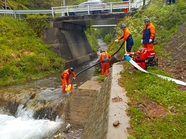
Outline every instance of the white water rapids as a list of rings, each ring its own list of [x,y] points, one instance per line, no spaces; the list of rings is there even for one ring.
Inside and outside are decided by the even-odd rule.
[[[33,112],[34,111],[25,111],[25,108],[24,110],[22,105],[18,108],[16,117],[6,115],[2,114],[0,116],[0,138],[3,139],[43,139],[43,138],[55,133],[61,126],[64,123],[60,122],[60,119],[56,119],[56,121],[52,121],[43,119],[37,120],[32,118]]]

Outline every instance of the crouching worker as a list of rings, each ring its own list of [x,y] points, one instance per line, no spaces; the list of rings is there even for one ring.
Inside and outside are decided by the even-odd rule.
[[[71,67],[68,69],[67,69],[61,73],[61,77],[62,87],[62,93],[66,93],[67,91],[66,89],[69,85],[70,89],[71,90],[67,90],[70,92],[74,91],[73,90],[73,86],[72,88],[71,83],[70,76],[72,75],[75,80],[76,76],[76,75],[73,68]]]
[[[100,59],[99,59],[101,63],[101,74],[107,76],[109,71],[110,61],[109,61],[111,57],[111,55],[105,51],[103,50],[101,50],[100,53]]]

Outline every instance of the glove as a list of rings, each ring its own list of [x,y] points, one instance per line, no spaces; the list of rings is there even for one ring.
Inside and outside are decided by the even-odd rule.
[[[143,39],[141,39],[141,43],[143,44]]]
[[[120,40],[116,39],[115,42],[118,42]]]
[[[152,39],[149,39],[150,44],[152,41]]]
[[[74,80],[77,78],[73,77]]]

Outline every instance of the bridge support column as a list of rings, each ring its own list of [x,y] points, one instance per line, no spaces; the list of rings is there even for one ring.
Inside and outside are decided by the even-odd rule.
[[[85,57],[88,55],[93,53],[93,52],[89,43],[84,32],[85,26],[78,25],[70,23],[60,23],[56,22],[52,25],[56,27],[54,28],[46,29],[44,35],[43,33],[42,39],[45,43],[49,44],[51,50],[53,51],[63,58],[67,60],[79,59],[84,56]],[[78,64],[89,61],[91,59],[84,58],[84,60],[81,59],[81,62]]]

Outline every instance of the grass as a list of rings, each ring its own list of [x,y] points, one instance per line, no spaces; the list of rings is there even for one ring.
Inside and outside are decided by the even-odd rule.
[[[163,51],[162,47],[167,41],[171,39],[172,35],[176,32],[179,26],[185,22],[186,16],[186,3],[180,0],[176,2],[179,4],[171,5],[170,5],[163,7],[162,0],[152,0],[152,4],[149,5],[147,9],[143,10],[139,10],[134,16],[124,17],[124,19],[119,22],[117,27],[113,29],[113,31],[107,34],[107,35],[102,34],[103,39],[109,44],[109,52],[113,52],[116,51],[119,45],[118,43],[114,43],[114,40],[120,36],[122,32],[120,28],[119,29],[120,24],[124,23],[128,26],[127,27],[131,32],[133,36],[134,41],[134,45],[131,51],[135,51],[142,47],[141,41],[141,37],[142,31],[144,25],[144,21],[143,23],[145,17],[149,17],[152,23],[155,25],[156,29],[156,33],[155,40],[156,38],[155,45],[155,49],[158,53],[159,52]],[[117,55],[121,56],[124,54],[120,51]],[[108,38],[108,36],[113,36]]]
[[[177,85],[173,82],[165,80],[160,78],[155,75],[143,73],[134,69],[129,63],[125,61],[123,65],[124,69],[121,73],[121,78],[118,83],[127,90],[127,96],[129,99],[129,107],[127,112],[131,119],[130,124],[129,135],[130,133],[129,139],[186,139],[186,121],[185,117],[186,111],[186,91],[182,91],[178,90]],[[171,39],[174,34],[178,29],[180,25],[186,22],[186,2],[181,0],[177,1],[177,4],[169,5],[163,7],[162,0],[152,0],[152,3],[144,10],[140,10],[132,17],[125,17],[118,25],[114,30],[115,35],[109,44],[109,52],[111,53],[117,50],[119,44],[114,43],[114,40],[122,33],[118,26],[124,22],[132,33],[134,40],[135,45],[133,46],[132,51],[135,51],[142,47],[141,41],[141,34],[143,26],[143,21],[145,17],[149,17],[156,28],[156,33],[155,44],[154,48],[159,57],[165,57],[168,59],[170,58],[169,53],[163,48],[166,43]],[[148,112],[143,109],[141,109],[141,105],[145,107],[150,106],[146,102],[146,100],[150,101],[152,106],[155,102],[155,104],[164,108],[168,112],[163,116],[157,116],[149,115]],[[150,72],[171,77],[171,75],[155,67],[149,67],[148,70]],[[124,52],[122,49],[117,55],[123,57]],[[111,37],[113,35],[110,33]]]
[[[50,50],[49,46],[43,43],[37,36],[37,32],[34,32],[33,30],[28,23],[29,22],[23,21],[19,21],[11,17],[1,17],[0,22],[0,45],[1,43],[0,52],[1,57],[0,60],[0,84],[1,86],[24,82],[28,80],[41,78],[42,77],[61,70],[62,64],[63,64],[65,60],[55,54],[54,52],[50,51]]]
[[[185,117],[186,109],[185,107],[186,103],[186,94],[185,96],[186,91],[178,91],[177,86],[174,82],[168,81],[160,78],[154,75],[150,74],[143,73],[139,71],[134,71],[133,67],[127,63],[124,63],[125,70],[121,73],[121,77],[119,81],[120,85],[126,89],[128,98],[129,98],[131,104],[128,110],[128,113],[131,119],[130,121],[131,127],[129,131],[131,136],[128,138],[154,139],[160,138],[167,139],[182,139],[186,138],[186,131],[185,133],[186,125],[186,121]],[[161,117],[156,117],[148,115],[142,110],[138,108],[139,104],[144,103],[145,98],[149,100],[163,106],[164,108],[168,110],[169,114],[165,116]],[[153,73],[162,74],[160,75],[171,76],[166,73],[164,73],[156,68],[149,68],[148,71]],[[171,112],[171,108],[174,108],[174,112]],[[128,72],[132,70],[134,72]]]

